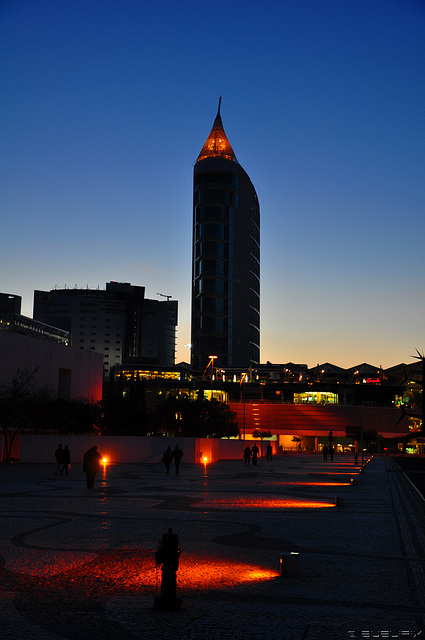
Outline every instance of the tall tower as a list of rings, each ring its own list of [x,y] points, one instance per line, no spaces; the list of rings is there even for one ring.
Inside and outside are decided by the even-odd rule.
[[[220,98],[217,115],[210,133],[195,163],[194,171],[193,227],[192,284],[192,367],[202,373],[213,355],[217,357],[213,366],[246,368],[259,364],[260,342],[260,216],[258,199],[250,178],[238,162],[224,130],[220,113]]]

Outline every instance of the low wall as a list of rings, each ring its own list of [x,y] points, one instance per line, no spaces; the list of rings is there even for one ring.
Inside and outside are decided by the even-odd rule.
[[[96,445],[101,455],[111,463],[160,463],[163,453],[169,444],[173,449],[177,443],[184,452],[183,462],[189,463],[202,462],[201,458],[207,457],[209,463],[222,459],[242,459],[242,453],[245,446],[243,440],[222,440],[206,438],[178,438],[127,436],[68,436],[25,434],[20,437],[20,445],[19,462],[24,463],[55,463],[54,453],[60,442],[63,446],[68,445],[71,456],[71,464],[82,464],[84,454],[91,446]]]

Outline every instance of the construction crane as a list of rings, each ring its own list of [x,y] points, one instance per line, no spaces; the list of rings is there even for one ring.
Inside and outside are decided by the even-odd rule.
[[[167,295],[160,293],[157,292],[157,296],[158,295],[167,299],[167,303],[171,297],[172,299],[172,296],[171,295]]]

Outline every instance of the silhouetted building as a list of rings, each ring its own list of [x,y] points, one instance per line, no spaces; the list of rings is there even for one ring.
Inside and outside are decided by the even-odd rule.
[[[17,295],[4,293],[0,293],[0,313],[4,314],[8,313],[21,314],[21,297]]]
[[[69,332],[22,315],[21,314],[21,297],[16,295],[0,293],[0,330],[7,331],[13,333],[20,334],[51,341],[56,342],[65,346],[68,346],[70,342]]]
[[[212,355],[218,357],[213,364],[217,367],[249,367],[258,363],[260,358],[260,213],[257,195],[249,177],[238,161],[223,129],[219,105],[218,112],[211,131],[194,165],[192,306],[192,367],[199,372],[205,371]]]
[[[104,377],[108,378],[110,370],[117,365],[143,363],[171,366],[175,365],[176,332],[178,301],[157,301],[145,299],[145,288],[127,283],[108,282],[105,290],[95,289],[59,289],[34,292],[34,318],[63,329],[70,332],[72,346],[101,353],[104,361]]]

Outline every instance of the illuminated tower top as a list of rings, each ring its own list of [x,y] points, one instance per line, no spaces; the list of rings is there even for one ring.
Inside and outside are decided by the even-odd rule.
[[[228,139],[225,133],[220,114],[221,96],[219,100],[218,111],[212,129],[196,161],[196,163],[206,158],[219,157],[236,162],[238,162]]]

